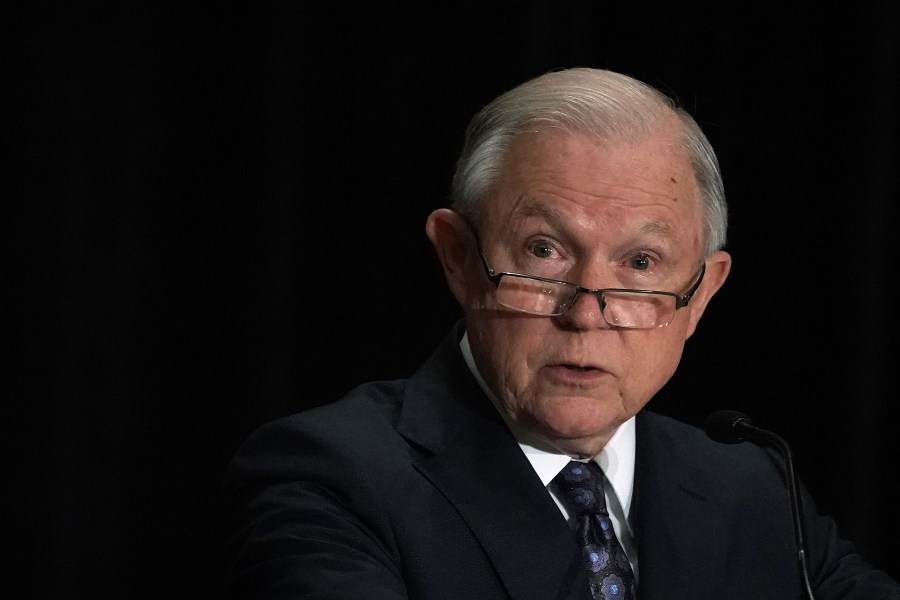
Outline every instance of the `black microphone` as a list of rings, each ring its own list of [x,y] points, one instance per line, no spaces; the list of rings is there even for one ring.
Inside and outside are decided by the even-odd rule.
[[[799,500],[799,485],[795,473],[791,448],[782,437],[772,432],[754,426],[747,416],[739,412],[731,410],[719,410],[709,414],[704,423],[704,429],[708,437],[717,442],[733,444],[749,441],[756,443],[765,443],[776,447],[783,454],[792,511],[795,541],[797,548],[800,573],[808,600],[814,600],[808,569],[805,545],[805,535],[801,508]]]

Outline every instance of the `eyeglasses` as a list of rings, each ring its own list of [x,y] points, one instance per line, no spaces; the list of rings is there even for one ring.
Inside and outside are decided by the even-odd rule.
[[[476,232],[476,243],[489,280],[497,287],[497,302],[508,308],[530,314],[546,316],[559,316],[572,307],[580,294],[594,295],[598,300],[603,317],[609,325],[620,328],[647,329],[666,327],[674,317],[675,311],[686,306],[702,282],[705,271],[705,262],[699,270],[695,282],[687,292],[682,295],[670,292],[638,289],[614,288],[590,289],[568,282],[511,272],[496,272],[487,261]]]

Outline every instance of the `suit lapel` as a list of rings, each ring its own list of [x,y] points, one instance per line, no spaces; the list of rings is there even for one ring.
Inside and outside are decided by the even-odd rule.
[[[517,446],[513,444],[498,445],[489,440],[510,435],[502,431],[472,431],[473,435],[460,439],[458,444],[433,457],[418,462],[416,466],[444,495],[464,519],[492,562],[512,598],[519,600],[584,597],[569,592],[559,595],[570,583],[572,563],[577,563],[572,534],[552,500]]]
[[[570,529],[513,437],[466,367],[453,336],[409,382],[398,430],[418,446],[429,450],[413,457],[413,464],[453,505],[484,549],[511,597],[516,600],[581,600],[588,597],[586,578],[577,566],[578,556]]]
[[[702,470],[690,466],[692,462],[684,456],[674,439],[657,426],[655,415],[640,413],[637,424],[637,448],[634,503],[633,507],[639,551],[640,597],[651,598],[664,597],[668,600],[697,599],[697,589],[705,590],[703,597],[728,597],[723,576],[728,549],[725,533],[729,530],[725,508],[718,499],[721,483]],[[722,590],[725,596],[716,596],[716,589]]]

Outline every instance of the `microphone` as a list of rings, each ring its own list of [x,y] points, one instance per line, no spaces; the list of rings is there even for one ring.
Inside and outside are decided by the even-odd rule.
[[[791,448],[782,437],[770,431],[754,426],[747,416],[737,411],[729,410],[718,410],[708,415],[704,423],[704,429],[708,437],[714,441],[729,444],[734,444],[750,441],[756,443],[765,443],[777,448],[784,457],[786,474],[791,506],[795,540],[802,583],[809,600],[814,600],[808,569],[805,545],[805,535],[801,508],[799,500],[799,485],[795,473]]]

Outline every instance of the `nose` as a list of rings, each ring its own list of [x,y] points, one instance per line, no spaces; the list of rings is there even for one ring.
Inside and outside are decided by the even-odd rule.
[[[607,329],[611,327],[602,314],[601,305],[601,299],[598,294],[584,293],[579,293],[568,310],[557,318],[563,323],[570,327],[581,330],[600,329]]]

